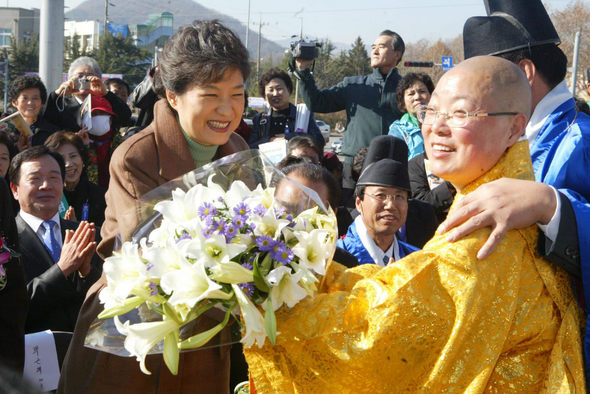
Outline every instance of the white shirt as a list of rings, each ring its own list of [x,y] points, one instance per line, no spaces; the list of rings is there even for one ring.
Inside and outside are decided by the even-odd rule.
[[[542,100],[536,106],[526,127],[524,139],[528,139],[530,148],[531,148],[540,130],[546,122],[548,117],[561,105],[566,101],[572,98],[572,95],[568,88],[565,79],[542,98]],[[545,236],[554,242],[557,236],[561,216],[560,212],[561,208],[561,204],[558,190],[550,185],[554,191],[557,203],[555,211],[549,223],[545,225],[538,223],[540,230],[544,232]]]
[[[43,225],[44,220],[25,212],[21,209],[19,213],[20,216],[38,236],[41,242],[45,245],[43,237],[46,231]],[[58,212],[51,219],[56,223],[53,227],[53,232],[56,239],[60,246],[63,246],[63,242],[61,234],[60,222],[60,218]]]
[[[363,221],[361,215],[356,217],[354,222],[356,226],[356,230],[363,245],[376,264],[382,266],[386,266],[390,258],[393,257],[395,261],[400,260],[399,247],[395,234],[392,244],[387,251],[384,252],[374,241],[369,234]]]

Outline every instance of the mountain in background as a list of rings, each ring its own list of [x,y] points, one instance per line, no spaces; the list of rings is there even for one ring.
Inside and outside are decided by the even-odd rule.
[[[144,24],[149,20],[150,14],[158,14],[164,12],[172,12],[174,19],[174,32],[180,27],[191,24],[195,20],[218,19],[226,26],[231,29],[245,42],[246,30],[245,25],[233,18],[221,13],[203,6],[191,0],[126,0],[124,1],[116,1],[115,6],[109,6],[109,22],[119,24]],[[104,1],[87,0],[65,14],[66,19],[79,21],[88,20],[104,21]],[[261,43],[261,57],[272,55],[273,60],[283,56],[285,47],[267,39],[262,36]],[[251,59],[256,60],[258,33],[250,29],[248,41],[248,47]]]

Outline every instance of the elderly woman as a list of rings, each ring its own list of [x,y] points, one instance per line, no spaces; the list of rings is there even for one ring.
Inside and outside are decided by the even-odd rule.
[[[128,139],[115,150],[110,165],[111,178],[106,197],[107,204],[99,252],[103,256],[109,256],[113,250],[115,239],[120,233],[125,240],[140,221],[136,211],[139,198],[154,188],[216,159],[249,148],[244,140],[234,132],[240,121],[244,103],[244,83],[249,73],[248,53],[236,35],[216,21],[204,21],[182,28],[166,42],[158,67],[156,84],[163,98],[154,105],[154,121],[141,132]],[[70,393],[187,392],[220,393],[229,391],[229,346],[211,348],[180,354],[178,376],[171,375],[165,366],[161,355],[147,356],[146,365],[153,375],[143,375],[134,358],[123,358],[85,348],[84,341],[89,326],[103,308],[98,299],[98,293],[107,284],[104,275],[90,291],[81,310],[70,349],[62,371],[59,392]],[[213,327],[217,322],[204,316],[197,325],[199,331]]]
[[[402,78],[396,90],[396,95],[398,107],[404,114],[400,119],[393,122],[390,127],[388,134],[401,139],[405,141],[408,146],[408,160],[425,151],[419,122],[416,117],[417,112],[421,106],[428,104],[431,94],[434,89],[434,85],[431,79],[427,74],[421,73],[409,73]]]
[[[45,86],[39,77],[30,75],[26,75],[17,78],[10,87],[8,94],[9,99],[11,103],[23,117],[26,122],[33,133],[31,140],[19,145],[22,149],[32,145],[42,145],[49,135],[58,130],[56,126],[45,118],[39,116],[40,112],[47,100],[47,91]]]
[[[131,116],[131,112],[128,106],[115,94],[107,90],[101,78],[102,74],[101,68],[93,58],[84,56],[76,59],[71,63],[68,73],[68,80],[61,84],[59,88],[50,94],[45,112],[45,117],[61,129],[73,131],[78,131],[82,128],[80,116],[81,105],[86,98],[90,94],[103,97],[111,104],[113,110],[117,116],[117,122],[114,126],[116,127],[127,124]]]
[[[66,172],[64,182],[64,194],[69,206],[73,208],[75,215],[72,219],[75,220],[92,222],[100,227],[104,221],[104,212],[106,207],[105,196],[105,190],[101,187],[89,181],[85,169],[88,163],[88,156],[86,148],[83,143],[82,138],[74,133],[62,131],[58,131],[50,136],[45,143],[47,147],[59,153],[64,159]]]
[[[265,143],[278,138],[284,138],[288,140],[295,136],[306,133],[315,141],[319,148],[323,149],[325,141],[314,119],[313,113],[310,113],[308,124],[304,130],[297,130],[296,125],[297,107],[290,103],[290,95],[293,90],[293,85],[290,77],[286,72],[277,68],[273,68],[262,75],[258,84],[259,94],[265,98],[270,107],[269,113],[261,113],[256,115],[253,119],[252,131],[248,143],[251,148],[258,148],[259,144]]]

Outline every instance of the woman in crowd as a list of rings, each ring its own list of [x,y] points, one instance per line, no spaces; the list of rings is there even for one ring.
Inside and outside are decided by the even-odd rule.
[[[58,131],[50,136],[45,143],[47,147],[57,152],[64,158],[66,171],[64,182],[64,194],[69,205],[74,210],[75,216],[71,218],[72,220],[85,221],[91,222],[100,227],[104,221],[104,212],[106,207],[105,196],[105,190],[100,186],[89,182],[86,172],[86,167],[88,163],[88,157],[86,149],[80,136],[74,133],[63,131]]]
[[[155,77],[156,87],[163,98],[154,105],[154,121],[146,129],[123,142],[114,152],[110,166],[111,178],[106,196],[107,204],[99,252],[104,257],[111,255],[117,234],[126,240],[140,219],[137,215],[138,200],[152,189],[216,159],[249,148],[244,140],[233,132],[240,122],[244,104],[244,83],[249,73],[248,52],[235,34],[216,21],[204,21],[182,28],[166,42]],[[89,326],[103,309],[97,295],[107,283],[104,275],[89,291],[80,313],[72,342],[63,367],[58,392],[67,393],[187,392],[220,393],[229,391],[229,346],[216,347],[180,354],[178,376],[171,375],[164,364],[162,355],[147,356],[146,365],[153,375],[143,375],[134,358],[123,358],[83,347]],[[197,323],[196,330],[201,331],[212,327],[219,322],[204,316]],[[118,379],[111,379],[114,373]]]
[[[391,125],[389,131],[389,135],[399,138],[405,141],[408,146],[409,155],[408,160],[421,153],[424,152],[423,138],[421,132],[420,125],[416,117],[416,114],[420,107],[427,104],[434,89],[434,85],[431,79],[427,74],[421,73],[409,73],[401,79],[396,90],[396,97],[399,109],[404,113],[401,119],[394,121]]]
[[[305,130],[296,130],[296,125],[297,107],[289,102],[290,95],[293,90],[293,85],[290,77],[286,72],[277,68],[273,68],[262,75],[258,84],[259,94],[264,97],[270,106],[270,112],[257,114],[253,119],[253,124],[251,134],[248,142],[251,148],[258,148],[259,144],[265,143],[277,138],[284,138],[288,140],[293,137],[305,133],[311,137],[322,150],[325,143],[325,141],[315,121],[313,113],[310,113],[308,124]]]
[[[21,148],[25,148],[29,146],[42,145],[51,134],[58,130],[56,126],[40,115],[40,113],[47,99],[47,91],[44,84],[38,76],[26,75],[17,78],[10,87],[8,94],[9,99],[12,105],[18,110],[33,133],[31,140],[26,142]]]
[[[11,160],[18,152],[16,147],[7,133],[0,131],[0,177],[4,177],[8,182],[7,178],[9,165]]]

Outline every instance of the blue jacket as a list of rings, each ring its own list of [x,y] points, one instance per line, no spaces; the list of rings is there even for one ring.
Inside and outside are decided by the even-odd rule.
[[[326,113],[346,110],[347,121],[342,144],[342,154],[347,162],[352,162],[352,158],[361,148],[369,146],[370,142],[374,137],[386,134],[392,122],[400,118],[402,114],[398,109],[395,91],[401,78],[396,68],[392,69],[387,76],[383,76],[378,68],[374,68],[370,75],[347,77],[336,85],[328,89],[319,90],[309,69],[295,72],[301,81],[300,88],[301,96],[310,110],[319,113]]]
[[[349,252],[357,258],[360,264],[375,264],[375,262],[372,258],[367,250],[362,243],[357,231],[355,223],[354,223],[349,226],[348,232],[345,237],[338,240],[337,242],[337,246]],[[420,249],[403,242],[396,238],[399,246],[399,251],[400,259]]]
[[[424,152],[424,140],[420,128],[417,124],[418,120],[408,113],[407,113],[402,116],[402,118],[393,122],[389,129],[389,135],[396,137],[405,141],[408,147],[408,160]]]
[[[270,120],[272,112],[272,108],[270,113],[258,113],[253,119],[252,130],[248,142],[249,146],[253,149],[257,149],[259,145],[270,141]],[[313,113],[310,114],[307,135],[314,140],[321,150],[325,144],[325,141],[315,121]],[[297,111],[297,107],[290,103],[289,105],[290,113],[287,119],[287,123],[290,132],[285,135],[285,139],[288,140],[293,137],[301,134],[295,132],[295,124]]]
[[[590,167],[590,117],[583,113],[576,112],[574,100],[570,98],[562,104],[549,115],[531,146],[531,154],[536,180],[553,186],[566,196],[569,200],[575,213],[577,227],[581,269],[585,306],[588,314],[590,306],[590,225],[590,178],[588,174]],[[590,318],[587,322],[584,346],[587,379],[590,380]]]

